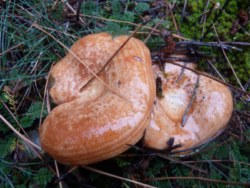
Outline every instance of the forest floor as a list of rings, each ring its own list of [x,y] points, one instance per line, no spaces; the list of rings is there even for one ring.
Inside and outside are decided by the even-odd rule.
[[[160,1],[142,0],[87,1],[77,0],[12,0],[6,1],[2,0],[0,4],[0,146],[0,187],[108,187],[222,187],[245,187],[250,186],[250,65],[250,6],[249,1],[243,0],[236,1],[232,0],[185,0],[181,1],[177,0]],[[37,148],[29,145],[30,141],[39,145],[38,127],[50,111],[50,106],[54,106],[49,100],[46,85],[49,71],[52,65],[64,57],[67,51],[58,41],[69,47],[81,37],[97,32],[108,32],[115,36],[124,34],[131,35],[142,40],[149,48],[153,58],[162,53],[174,53],[174,49],[180,46],[184,47],[191,58],[195,59],[199,69],[211,75],[230,88],[234,101],[233,113],[228,125],[222,134],[185,157],[180,157],[165,153],[153,152],[143,148],[140,143],[126,152],[109,160],[81,168],[65,166],[58,163]],[[169,41],[161,35],[162,31],[170,33],[173,38]]]

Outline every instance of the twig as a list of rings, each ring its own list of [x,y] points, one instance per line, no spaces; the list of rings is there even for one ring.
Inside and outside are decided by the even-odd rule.
[[[234,70],[234,69],[225,52],[223,48],[221,48],[222,51],[225,58],[233,73],[238,83],[242,89],[243,90],[245,91],[245,89],[242,85],[235,71]],[[214,24],[213,23],[213,27],[219,43],[220,45],[220,40]]]
[[[22,45],[24,44],[22,43],[20,43],[16,45],[12,47],[11,47],[3,52],[0,53],[0,57],[1,56],[11,51],[16,48],[17,48]]]
[[[133,11],[139,16],[142,21],[142,23],[146,21],[136,10]]]
[[[23,102],[25,99],[26,97],[27,99],[27,94],[28,96],[31,90],[31,87],[28,87],[25,92],[23,96],[22,97],[21,102],[20,100],[18,107],[17,105],[16,111],[18,111],[20,107],[21,107]]]
[[[111,61],[120,51],[129,41],[137,32],[138,31],[142,28],[143,25],[141,25],[125,40],[124,42],[115,52],[107,61],[103,67],[98,71],[99,72],[95,74],[97,75],[107,67]],[[81,89],[80,87],[80,90],[86,85],[92,81],[94,77],[93,77],[85,84],[84,85]]]
[[[185,0],[182,11],[180,22],[180,26],[181,26],[183,19],[185,15],[186,8],[187,2],[187,0]]]
[[[12,182],[13,181],[9,179],[8,175],[6,175],[4,171],[3,172],[2,168],[0,168],[1,176],[3,175],[4,179],[7,180],[8,184],[10,187],[11,188],[15,188],[15,187]],[[2,176],[1,178],[1,184],[2,182]],[[7,186],[7,185],[6,184],[6,186]]]
[[[185,164],[184,165],[183,161],[176,159],[170,157],[161,153],[160,154],[158,150],[153,150],[154,153],[152,154],[152,151],[148,151],[143,148],[140,147],[135,145],[128,145],[131,147],[135,149],[144,153],[148,153],[152,155],[160,157],[161,158],[169,160],[169,161],[177,163],[190,168],[197,171],[201,173],[207,174],[207,171],[205,170],[200,169],[193,165]]]
[[[187,107],[186,108],[184,114],[182,118],[181,125],[181,127],[185,127],[184,126],[188,118],[188,113],[192,105],[196,95],[197,91],[199,87],[199,85],[200,75],[198,75],[194,88],[191,99],[190,100]]]
[[[41,126],[42,116],[43,111],[44,107],[44,102],[45,100],[48,101],[45,99],[48,93],[48,83],[51,72],[51,70],[54,64],[54,62],[53,62],[49,71],[45,85],[43,100],[42,104],[42,108],[40,113],[39,126],[39,127]],[[59,179],[60,175],[60,172],[58,166],[58,164],[56,160],[54,160],[54,163],[56,171],[56,175]],[[60,180],[59,182],[59,187],[62,188],[63,188],[62,182]],[[51,111],[50,107],[48,108],[46,109],[48,109],[48,113],[52,112]]]
[[[187,62],[184,62],[184,66],[184,67],[181,68],[181,72],[178,77],[176,82],[178,83],[182,78],[185,70],[185,68],[183,68],[187,66]]]
[[[149,185],[133,180],[125,178],[109,173],[103,171],[87,166],[83,166],[81,167],[90,171],[94,172],[110,177],[118,179],[132,183],[136,185],[137,185],[149,188],[156,188],[156,187]]]
[[[179,41],[181,42],[176,42],[176,44],[181,46],[188,45],[202,46],[206,46],[213,47],[223,48],[227,50],[231,49],[235,50],[242,51],[241,49],[234,46],[231,46],[224,42],[220,43],[220,44],[217,42],[206,42],[190,41]],[[232,42],[231,45],[233,45]],[[250,44],[249,45],[250,47]]]
[[[53,2],[52,10],[54,10],[55,9],[57,5],[59,0],[55,0],[54,4]]]
[[[54,62],[53,62],[49,71],[48,76],[47,74],[47,79],[45,84],[44,93],[43,99],[42,106],[40,114],[39,123],[39,127],[41,126],[42,118],[42,114],[44,109],[44,105],[45,101],[44,103],[48,89],[49,78],[51,73],[51,70],[54,64]],[[50,109],[48,111],[50,114]]]
[[[224,162],[237,163],[245,165],[250,167],[250,163],[242,162],[243,161],[229,160],[216,160],[212,159],[210,160],[204,160],[190,161],[183,161],[183,163],[201,163],[212,162],[216,162],[216,163],[220,162]]]
[[[13,132],[24,141],[29,144],[35,148],[39,150],[42,150],[41,147],[40,147],[34,143],[24,136],[13,127],[0,113],[0,118]]]
[[[248,42],[225,42],[221,41],[221,44],[233,45],[246,46],[250,46],[250,43]]]
[[[29,9],[22,7],[24,6],[21,6],[17,3],[13,2],[15,6],[18,6],[19,7],[30,15],[30,16],[35,17],[34,14],[33,14],[29,11],[27,10]]]
[[[29,137],[25,130],[23,128],[18,121],[14,115],[7,106],[2,100],[0,100],[1,102],[7,110],[11,115],[22,131],[26,137],[28,140],[29,138]],[[30,147],[32,151],[36,154],[39,159],[44,162],[44,160],[41,155],[35,148],[31,147]],[[54,172],[51,166],[48,165],[49,169],[53,172]]]
[[[73,167],[69,169],[66,173],[63,174],[54,181],[55,184],[62,181],[65,177],[78,168],[78,166],[73,166]]]
[[[56,172],[58,179],[60,176],[60,174],[57,162],[58,161],[54,160],[55,170],[56,168]],[[59,187],[62,188],[63,188],[62,182],[60,180],[59,182]]]
[[[241,114],[250,118],[250,116],[249,112],[247,113],[248,112],[243,112],[239,110],[236,110],[234,111],[240,114]]]
[[[116,91],[112,88],[105,82],[95,73],[94,72],[90,67],[86,64],[72,51],[61,42],[58,40],[52,35],[43,29],[38,25],[35,23],[32,25],[49,36],[53,39],[63,47],[72,55],[81,63],[82,63],[89,72],[99,81],[110,90],[110,91],[114,93],[118,96],[129,102],[132,102],[130,101],[125,97],[121,94]]]
[[[202,16],[200,20],[200,24],[205,23],[203,25],[203,29],[204,31],[204,26],[206,21],[209,17],[211,13],[209,12],[212,12],[213,8],[213,6],[208,12],[207,9],[210,2],[210,0],[206,0],[206,4],[203,11]]]
[[[223,6],[219,11],[219,12],[215,17],[213,21],[208,27],[205,33],[202,37],[201,40],[205,37],[206,37],[206,36],[210,31],[213,25],[218,19],[221,15],[223,11],[231,0],[226,0],[226,1]]]
[[[76,23],[78,23],[80,17],[79,16],[81,8],[82,2],[82,0],[78,0],[77,10],[76,15]]]
[[[168,9],[169,7],[171,17],[173,21],[175,29],[176,29],[177,34],[179,34],[179,30],[174,16],[172,10],[172,9],[169,3],[168,5]],[[179,40],[181,40],[180,37]],[[174,35],[173,34],[173,36],[174,36]]]
[[[35,89],[38,94],[38,96],[41,98],[39,99],[43,99],[38,87],[39,87],[37,83],[37,81],[40,79],[35,79],[37,80],[34,80]]]
[[[205,13],[207,10],[208,6],[210,2],[210,0],[207,0],[206,3],[204,10],[204,13],[202,14],[205,14],[201,17],[200,24],[204,23],[203,24],[201,37],[203,37],[205,29],[206,22],[209,17],[210,16],[213,9],[209,9],[211,10],[207,13],[209,14]]]
[[[66,36],[69,36],[73,38],[78,39],[79,37],[72,34],[66,33],[66,31],[59,31],[58,29],[54,29],[49,27],[42,26],[41,28],[49,30],[55,32],[62,34]],[[33,24],[31,23],[30,23],[31,25]]]
[[[243,140],[243,136],[244,132],[243,131],[243,127],[240,116],[239,115],[238,113],[235,117],[236,120],[237,118],[236,124],[237,122],[239,129],[240,127],[240,142],[244,141]]]
[[[231,88],[246,95],[250,95],[250,93],[246,91],[232,85],[221,80],[217,78],[202,72],[200,72],[200,71],[189,68],[174,62],[167,62],[169,63],[180,67],[184,67],[186,69],[196,73],[200,75],[202,75],[209,78],[214,80]],[[165,60],[164,58],[163,60]]]
[[[250,77],[247,82],[246,82],[244,86],[245,90],[247,90],[249,88],[250,84]]]
[[[131,22],[118,20],[112,19],[107,19],[102,17],[89,15],[84,14],[80,14],[80,16],[92,18],[98,19],[106,21],[114,22],[119,23],[123,23],[139,27],[141,25],[139,24],[133,23]],[[191,40],[189,39],[184,37],[177,34],[173,34],[172,33],[173,37],[184,40]],[[153,28],[151,27],[146,26],[142,26],[142,28],[149,29],[149,30],[153,30]],[[160,30],[155,30],[155,33],[156,31],[159,35],[160,34]]]
[[[28,136],[26,132],[20,124],[14,115],[5,103],[4,101],[0,100],[0,101],[4,106],[5,108],[9,113],[15,121],[26,137],[28,138]]]
[[[224,78],[213,64],[210,60],[207,60],[207,61],[209,64],[215,71],[221,79],[225,82],[225,79]]]
[[[39,159],[44,162],[44,160],[40,153],[34,148],[37,148],[37,145],[32,145],[31,143],[35,144],[29,140],[27,133],[23,129],[17,120],[14,116],[10,111],[8,108],[6,108],[19,126],[23,131],[26,137],[22,136],[20,132],[19,134],[18,130],[17,133],[12,129],[17,135],[24,138],[25,140],[23,141],[26,141],[27,138],[28,141],[27,142],[33,146],[35,147],[30,147],[32,151],[36,154]],[[51,170],[52,173],[56,175],[55,171],[53,169],[49,164],[45,163],[47,167]],[[6,104],[1,101],[4,106],[6,107]],[[7,122],[7,119],[5,123],[9,123],[7,125],[9,124],[11,126],[9,122]],[[39,148],[37,149],[41,150],[42,149],[38,146]]]
[[[250,186],[250,183],[234,182],[219,180],[215,179],[211,179],[202,177],[196,177],[198,176],[192,177],[179,176],[177,177],[163,177],[147,178],[142,181],[153,181],[170,180],[196,180],[208,182],[215,183],[219,183],[227,185],[233,185],[246,186]]]
[[[158,22],[150,32],[144,41],[145,45],[146,44],[148,40],[151,36],[152,34],[161,23],[166,16],[165,14]]]
[[[75,16],[77,13],[67,1],[68,0],[61,0],[63,4],[64,3],[74,14]],[[84,24],[85,23],[83,19],[80,17],[79,16],[79,20]]]
[[[167,62],[172,61],[170,62],[175,61],[181,61],[185,63],[183,66],[183,69],[185,69],[186,64],[195,62],[197,59],[198,58],[193,58],[179,57],[165,57],[164,60],[165,61]],[[154,59],[154,56],[153,57]]]

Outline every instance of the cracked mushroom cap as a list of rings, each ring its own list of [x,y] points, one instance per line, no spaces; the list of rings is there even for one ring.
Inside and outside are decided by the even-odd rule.
[[[194,148],[208,141],[223,131],[232,114],[233,106],[233,100],[230,90],[224,85],[202,75],[199,76],[195,73],[191,71],[172,64],[166,63],[164,69],[164,73],[155,65],[153,66],[156,77],[160,78],[162,83],[162,93],[163,97],[157,98],[153,107],[152,118],[144,136],[144,143],[147,147],[160,150],[175,148],[174,151],[183,151]]]
[[[85,165],[111,158],[129,149],[129,145],[135,144],[143,135],[144,131],[150,120],[150,115],[155,95],[155,84],[151,64],[150,52],[146,46],[140,41],[132,37],[128,42],[110,62],[103,68],[106,63],[128,38],[127,36],[113,37],[106,33],[100,33],[87,36],[77,41],[70,49],[81,59],[80,63],[70,52],[52,68],[51,75],[53,82],[50,87],[50,94],[53,100],[60,105],[53,109],[44,121],[40,128],[40,141],[43,149],[55,159],[61,163],[71,165]],[[89,72],[83,63],[89,67],[105,82],[106,86]]]

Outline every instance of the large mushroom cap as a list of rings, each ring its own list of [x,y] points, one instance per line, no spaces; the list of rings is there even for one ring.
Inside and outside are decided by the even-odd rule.
[[[189,70],[183,69],[176,65],[166,63],[164,69],[164,74],[155,64],[154,68],[156,76],[161,78],[162,84],[162,91],[163,97],[156,99],[153,109],[151,122],[147,128],[144,139],[144,143],[148,147],[161,150],[173,147],[171,144],[181,146],[174,150],[177,151],[181,151],[196,147],[208,141],[222,131],[229,120],[231,116],[233,108],[233,101],[231,93],[228,88],[224,85],[204,76],[199,76],[195,73]]]
[[[93,99],[97,97],[101,92],[104,88],[102,83],[99,87],[89,87],[89,90],[95,90],[92,93],[81,90],[93,77],[85,66],[86,64],[94,73],[98,73],[105,65],[109,59],[115,52],[119,48],[119,43],[115,40],[107,33],[101,33],[97,35],[89,35],[82,38],[77,41],[70,49],[78,58],[69,52],[66,56],[55,65],[51,71],[50,82],[50,88],[49,92],[51,97],[56,104],[59,104],[71,101],[84,95],[86,100],[90,100],[89,97]],[[95,81],[94,86],[98,83]],[[81,61],[83,62],[79,62],[78,57]],[[89,96],[86,98],[86,94]]]
[[[113,157],[127,150],[129,146],[134,144],[143,136],[144,130],[150,120],[150,114],[155,96],[155,85],[151,65],[150,53],[146,46],[140,41],[132,37],[128,42],[104,69],[98,74],[109,87],[105,87],[100,81],[95,78],[89,82],[93,76],[82,63],[86,64],[96,73],[101,70],[106,62],[123,43],[127,40],[128,36],[122,36],[114,38],[108,34],[102,33],[88,36],[81,39],[74,44],[70,49],[83,61],[80,62],[70,54],[63,58],[52,70],[53,83],[50,89],[50,93],[53,100],[60,104],[54,108],[45,120],[40,128],[40,141],[43,149],[58,161],[65,164],[76,165],[84,165],[93,163]]]

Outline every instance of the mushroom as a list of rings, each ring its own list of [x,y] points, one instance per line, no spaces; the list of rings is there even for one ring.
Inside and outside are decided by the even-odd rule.
[[[159,150],[172,150],[175,152],[182,154],[187,154],[195,148],[205,143],[222,132],[231,116],[233,108],[233,101],[231,93],[226,86],[207,77],[197,74],[190,70],[184,69],[179,66],[165,62],[163,71],[156,65],[153,66],[156,77],[161,80],[162,97],[156,99],[151,116],[152,116],[150,123],[145,132],[144,141],[145,146],[151,148]],[[176,61],[175,63],[184,65],[184,62],[180,61]],[[195,68],[193,65],[188,63],[189,68]]]
[[[113,37],[105,32],[98,34],[93,34],[80,39],[71,47],[71,51],[79,57],[77,58],[70,52],[52,68],[50,79],[50,95],[54,102],[58,104],[46,118],[40,128],[40,140],[42,148],[51,156],[61,163],[71,165],[85,165],[111,158],[127,150],[130,146],[135,144],[143,135],[145,128],[149,124],[151,111],[155,95],[155,84],[151,64],[150,52],[146,46],[140,41],[134,38],[129,39],[127,43],[109,63],[105,65],[112,56],[122,45],[129,38],[126,36]],[[98,79],[93,74],[98,74]],[[88,68],[94,71],[91,73]]]

